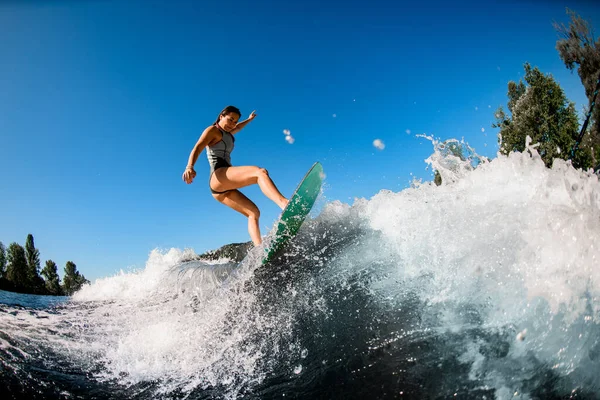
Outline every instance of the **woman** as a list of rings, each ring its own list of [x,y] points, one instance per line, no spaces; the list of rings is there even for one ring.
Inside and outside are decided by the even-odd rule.
[[[196,175],[194,165],[203,149],[207,147],[207,155],[210,168],[209,187],[215,199],[248,217],[248,230],[253,243],[256,247],[262,243],[259,226],[260,211],[255,204],[237,189],[254,184],[258,184],[263,193],[283,210],[289,201],[280,193],[269,176],[267,170],[254,166],[232,166],[230,156],[234,146],[234,135],[242,129],[256,117],[254,110],[246,121],[238,122],[241,116],[240,110],[233,106],[227,106],[219,115],[215,123],[205,129],[190,154],[188,164],[182,177],[187,184],[191,184]]]

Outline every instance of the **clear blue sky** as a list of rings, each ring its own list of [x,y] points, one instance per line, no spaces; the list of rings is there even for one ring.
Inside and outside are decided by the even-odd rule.
[[[431,143],[415,136],[422,132],[442,139],[463,138],[481,154],[494,157],[497,150],[497,131],[491,128],[495,108],[506,103],[507,82],[522,78],[525,61],[555,76],[580,111],[586,101],[579,78],[566,69],[556,53],[553,20],[568,22],[565,7],[573,8],[600,30],[600,8],[588,1],[416,2],[384,1],[226,1],[46,1],[4,1],[0,3],[0,166],[2,177],[0,201],[0,239],[7,247],[12,241],[24,245],[27,234],[32,233],[43,260],[55,260],[62,278],[65,261],[72,260],[89,280],[110,275],[122,269],[143,268],[151,249],[192,248],[199,253],[229,243],[249,240],[244,217],[216,202],[207,190],[208,169],[205,152],[199,157],[195,184],[186,185],[180,180],[190,151],[204,128],[213,122],[224,105],[237,105],[246,117],[254,109],[259,116],[238,135],[232,161],[237,165],[257,165],[267,168],[284,195],[290,194],[313,161],[321,160],[327,176],[325,198],[351,203],[355,197],[369,198],[382,189],[401,190],[415,177],[432,179],[423,160],[432,153]],[[278,208],[253,187],[243,191],[261,208],[263,234],[279,214]],[[296,142],[285,142],[284,128],[289,129]],[[384,141],[384,151],[372,145],[375,138]]]

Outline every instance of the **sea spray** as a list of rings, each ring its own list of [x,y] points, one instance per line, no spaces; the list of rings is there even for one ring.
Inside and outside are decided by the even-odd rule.
[[[442,176],[441,187],[427,181],[398,192],[382,191],[370,199],[357,199],[352,205],[333,200],[321,206],[319,216],[305,223],[297,236],[274,263],[259,269],[260,250],[239,266],[227,259],[209,263],[187,262],[194,253],[175,249],[152,252],[144,269],[101,279],[79,291],[67,305],[36,311],[15,307],[0,315],[0,329],[4,334],[3,361],[8,365],[23,368],[22,380],[43,393],[51,378],[39,378],[40,365],[68,377],[73,368],[89,378],[89,387],[130,398],[207,398],[343,396],[347,398],[408,396],[415,398],[453,397],[468,398],[538,398],[573,395],[592,397],[600,391],[600,331],[598,245],[600,234],[600,188],[597,176],[559,160],[548,170],[532,145],[524,152],[487,160],[472,154],[464,159],[434,143],[434,154],[427,160]]]

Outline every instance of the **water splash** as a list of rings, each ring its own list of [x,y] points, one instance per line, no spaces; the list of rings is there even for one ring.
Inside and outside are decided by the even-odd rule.
[[[464,397],[529,398],[576,393],[593,394],[600,390],[600,271],[596,268],[600,254],[596,240],[600,237],[600,185],[597,177],[558,159],[549,170],[529,142],[526,151],[488,160],[478,156],[462,142],[451,142],[462,150],[432,140],[434,152],[427,162],[442,175],[443,185],[423,183],[399,192],[382,191],[370,199],[358,199],[351,205],[335,201],[324,204],[318,217],[307,222],[281,257],[266,268],[259,268],[258,252],[239,267],[225,259],[215,263],[183,263],[194,254],[176,249],[152,252],[145,269],[102,279],[78,292],[66,306],[50,311],[1,313],[0,328],[10,339],[4,347],[17,357],[34,357],[34,348],[78,366],[96,381],[135,393],[148,392],[148,398],[197,396],[233,398],[250,395],[266,398],[288,393],[306,396],[331,390],[354,397],[401,393],[415,397]]]

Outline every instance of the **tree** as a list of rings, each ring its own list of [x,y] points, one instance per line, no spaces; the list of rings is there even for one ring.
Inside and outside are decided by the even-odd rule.
[[[524,66],[526,85],[522,80],[517,83],[511,81],[508,85],[508,106],[511,116],[507,115],[501,106],[496,112],[496,123],[492,126],[500,128],[499,141],[500,153],[507,154],[513,151],[524,152],[526,136],[530,136],[534,143],[540,144],[537,149],[546,165],[550,168],[554,158],[569,159],[571,155],[570,151],[576,143],[578,132],[578,122],[574,104],[569,102],[560,86],[551,75],[544,75],[537,67],[533,68],[527,62]],[[589,145],[582,144],[572,160],[574,166],[586,169],[594,166]]]
[[[41,273],[45,278],[45,287],[49,294],[56,295],[61,295],[62,291],[60,285],[59,277],[57,271],[57,267],[56,263],[51,260],[47,260],[43,269]]]
[[[39,274],[40,264],[39,254],[39,250],[35,248],[33,234],[28,234],[25,247],[26,253],[27,263],[31,276]]]
[[[5,278],[6,270],[6,250],[2,242],[0,242],[0,279],[1,279]]]
[[[28,287],[30,290],[30,292],[37,293],[42,293],[44,286],[44,282],[39,274],[40,266],[39,250],[35,248],[33,234],[28,234],[25,247],[27,263]]]
[[[28,286],[28,275],[27,262],[25,254],[25,249],[20,245],[14,242],[9,245],[7,256],[7,267],[6,272],[7,280],[11,282],[17,291],[26,291]]]
[[[70,296],[78,290],[85,284],[89,282],[85,277],[78,272],[76,266],[72,261],[67,261],[66,265],[64,270],[65,274],[63,278],[63,290],[66,295]]]
[[[577,67],[577,71],[585,90],[588,101],[588,113],[591,108],[594,100],[594,93],[597,89],[597,83],[600,78],[600,36],[595,40],[591,25],[573,11],[567,8],[567,14],[572,18],[568,26],[554,22],[554,27],[562,39],[558,40],[556,46],[560,56],[568,69],[572,71]],[[590,116],[590,123],[582,141],[589,148],[594,147],[593,162],[595,166],[600,159],[600,108],[597,103]],[[597,96],[596,103],[600,101]]]

